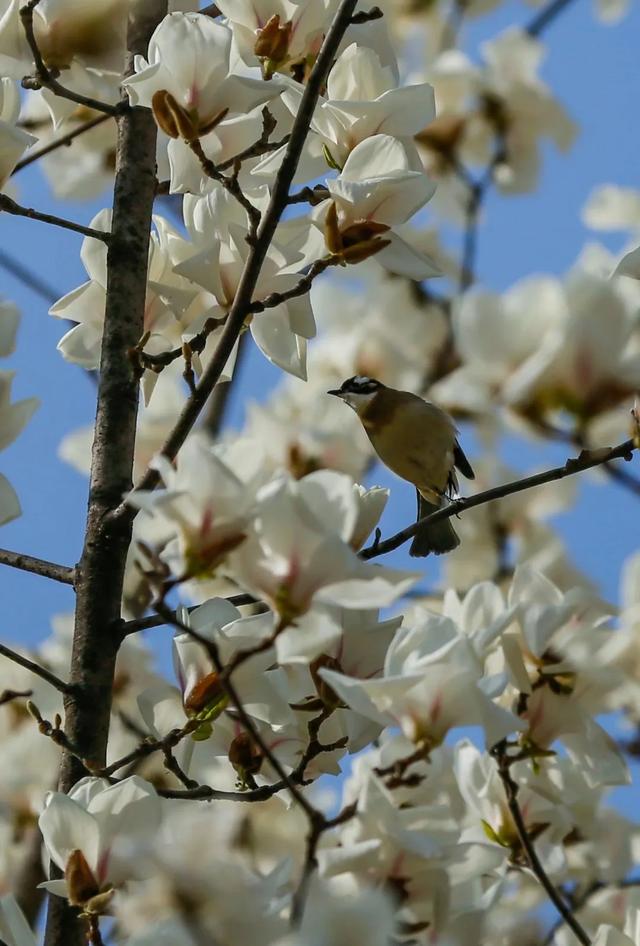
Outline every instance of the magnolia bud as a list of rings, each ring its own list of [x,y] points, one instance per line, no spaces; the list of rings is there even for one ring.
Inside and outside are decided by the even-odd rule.
[[[73,906],[83,906],[90,899],[97,896],[100,892],[98,883],[81,850],[75,849],[69,856],[65,869],[65,879],[67,886],[69,903]]]
[[[243,732],[234,738],[229,747],[228,756],[229,761],[237,773],[242,776],[250,775],[254,775],[260,770],[263,760],[263,756],[259,747],[247,732]]]

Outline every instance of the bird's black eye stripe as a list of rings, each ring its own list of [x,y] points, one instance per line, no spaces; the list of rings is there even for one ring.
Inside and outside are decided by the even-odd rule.
[[[346,392],[360,394],[368,394],[373,393],[380,389],[381,385],[377,380],[373,379],[356,376],[343,383],[342,390]]]

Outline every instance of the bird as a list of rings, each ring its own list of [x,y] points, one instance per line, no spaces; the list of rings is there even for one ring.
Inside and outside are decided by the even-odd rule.
[[[443,507],[458,489],[456,469],[468,479],[475,479],[474,472],[458,441],[454,421],[444,410],[412,393],[392,388],[373,378],[357,375],[344,381],[339,389],[326,392],[340,398],[356,412],[380,460],[393,472],[416,487],[419,520]],[[461,543],[449,518],[422,526],[416,533],[409,551],[412,557],[425,557],[431,553],[438,555],[452,551]]]

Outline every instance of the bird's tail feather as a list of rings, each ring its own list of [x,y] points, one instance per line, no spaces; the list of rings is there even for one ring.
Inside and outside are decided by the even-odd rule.
[[[450,518],[420,528],[414,538],[409,551],[412,557],[424,557],[432,553],[437,555],[449,552],[459,546],[460,540],[454,529]],[[418,504],[418,520],[438,510],[439,506],[429,502],[417,492]]]

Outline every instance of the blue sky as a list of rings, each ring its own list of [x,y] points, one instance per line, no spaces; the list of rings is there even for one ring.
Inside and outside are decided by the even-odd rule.
[[[581,208],[593,185],[608,182],[640,187],[638,104],[640,97],[640,70],[637,53],[640,18],[639,6],[617,27],[604,27],[595,21],[590,0],[576,0],[547,31],[548,54],[542,74],[580,126],[580,136],[568,156],[546,150],[540,189],[533,195],[505,198],[492,194],[486,202],[477,268],[484,284],[499,290],[532,272],[564,273],[590,235],[579,220]],[[86,501],[87,481],[56,457],[62,435],[93,420],[96,388],[82,371],[65,363],[54,349],[66,326],[47,315],[47,304],[13,278],[0,271],[1,295],[16,301],[24,313],[16,353],[0,365],[17,372],[14,397],[38,396],[42,406],[18,441],[0,456],[0,468],[17,488],[25,512],[19,520],[1,529],[0,545],[69,564],[80,556]],[[638,546],[635,501],[618,487],[597,485],[583,478],[578,506],[558,520],[558,527],[570,545],[577,565],[594,577],[607,597],[616,598],[620,562]],[[1,216],[0,245],[25,262],[61,295],[85,280],[79,259],[80,237],[33,222]],[[0,567],[0,593],[3,603],[2,639],[30,643],[48,635],[50,614],[72,609],[72,594],[67,588]],[[86,222],[107,202],[55,204],[39,171],[30,168],[18,177],[20,202]],[[279,375],[252,349],[229,414],[230,424],[240,426],[247,397],[258,397]],[[521,3],[505,3],[499,11],[467,26],[464,43],[473,56],[478,42],[510,24],[526,22],[532,11]],[[522,470],[563,461],[566,455],[563,448],[508,442],[504,447],[505,460]],[[414,515],[413,492],[381,471],[375,471],[375,480],[392,486],[392,498],[383,528],[387,534],[408,523]],[[606,240],[614,250],[623,244],[624,233]],[[426,584],[434,581],[426,563]],[[404,551],[395,556],[402,563]]]

